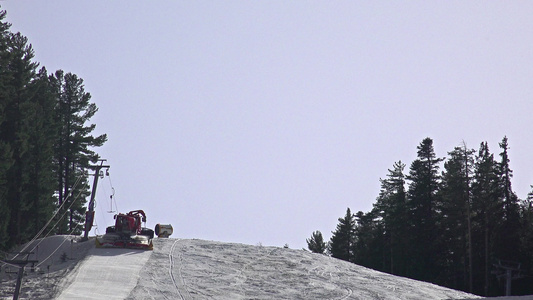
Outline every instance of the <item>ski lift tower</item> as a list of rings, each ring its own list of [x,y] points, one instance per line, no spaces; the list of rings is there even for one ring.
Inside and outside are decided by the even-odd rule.
[[[511,293],[511,286],[512,280],[519,279],[525,277],[521,273],[521,264],[518,262],[508,261],[502,260],[498,260],[498,263],[493,265],[496,269],[492,273],[496,275],[498,279],[505,278],[505,295],[510,297]]]
[[[99,177],[104,176],[103,171],[101,171],[102,168],[106,168],[106,175],[110,167],[111,166],[102,164],[107,160],[105,159],[97,159],[101,164],[97,165],[88,166],[95,171],[90,201],[88,207],[88,211],[86,212],[86,216],[84,232],[84,238],[83,236],[82,241],[88,240],[88,234],[91,229],[93,225],[94,217],[94,203],[96,191],[97,186]]]

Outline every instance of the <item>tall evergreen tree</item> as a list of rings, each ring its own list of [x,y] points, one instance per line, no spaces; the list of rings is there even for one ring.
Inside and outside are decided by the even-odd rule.
[[[89,148],[102,146],[107,139],[106,133],[96,137],[91,135],[96,126],[95,124],[85,125],[97,111],[96,105],[90,102],[91,95],[84,90],[83,80],[74,74],[64,72],[60,70],[50,77],[58,103],[55,121],[58,126],[59,133],[55,145],[55,158],[56,174],[58,185],[58,206],[65,204],[63,210],[68,209],[68,221],[60,223],[59,233],[73,232],[80,233],[82,228],[78,226],[83,223],[85,208],[85,197],[90,193],[88,189],[87,178],[84,171],[88,168],[90,162],[95,162],[99,156]]]
[[[30,119],[33,97],[31,86],[36,74],[37,63],[33,62],[34,53],[32,47],[27,43],[27,38],[18,33],[10,36],[9,49],[11,53],[11,59],[7,66],[10,77],[9,87],[7,95],[7,101],[4,112],[5,118],[0,131],[0,138],[10,144],[12,152],[12,164],[7,173],[8,181],[7,201],[10,212],[10,219],[8,230],[12,242],[20,243],[26,239],[27,230],[24,216],[30,209],[31,201],[27,196],[25,188],[29,183],[29,178],[26,171],[30,162],[28,154],[30,139],[30,125],[34,120]]]
[[[476,157],[474,179],[472,185],[472,204],[474,228],[473,229],[473,247],[479,250],[473,253],[479,253],[478,257],[472,257],[483,263],[473,268],[482,272],[474,279],[474,292],[480,294],[488,295],[491,288],[490,280],[491,262],[494,257],[493,247],[496,230],[500,225],[504,215],[502,198],[499,186],[500,180],[498,174],[498,166],[489,150],[487,142],[482,142]]]
[[[353,234],[354,230],[354,217],[349,208],[347,208],[346,214],[344,218],[339,218],[338,220],[339,222],[337,226],[335,231],[332,232],[332,236],[330,240],[329,247],[329,251],[332,257],[348,261],[352,260],[352,248],[354,236]]]
[[[418,158],[411,165],[409,174],[407,178],[410,182],[408,190],[408,200],[407,205],[409,212],[409,219],[411,238],[410,260],[411,276],[417,279],[429,281],[433,280],[438,271],[435,264],[435,256],[439,249],[435,248],[436,234],[436,196],[439,186],[439,164],[444,159],[436,157],[433,146],[433,140],[430,138],[425,138],[417,148]]]
[[[526,273],[533,274],[533,186],[531,186],[532,190],[528,194],[526,199],[522,202],[521,207],[521,228],[520,235],[521,241],[520,245],[521,255],[521,261],[524,265],[523,269]],[[533,279],[529,277],[529,285],[530,289],[527,291],[527,295],[533,293]]]
[[[323,237],[320,231],[315,231],[314,233],[313,231],[311,238],[306,240],[306,241],[308,245],[308,249],[313,252],[316,253],[324,254],[326,250],[326,243],[324,242]]]
[[[439,207],[440,215],[439,226],[440,238],[439,236],[440,246],[445,249],[439,259],[440,267],[443,271],[443,278],[440,278],[439,283],[456,289],[467,290],[472,291],[472,253],[471,230],[471,184],[473,172],[474,154],[474,149],[467,149],[465,144],[461,147],[455,147],[453,151],[449,152],[449,158],[444,165],[445,170],[442,175],[442,182],[440,190],[440,202]]]
[[[54,120],[55,113],[54,111],[56,102],[51,91],[48,77],[46,69],[43,67],[38,73],[35,79],[30,86],[32,97],[31,105],[27,112],[27,117],[32,121],[27,123],[29,138],[27,157],[28,164],[25,172],[29,178],[28,182],[24,188],[25,193],[25,197],[30,205],[25,217],[25,225],[28,236],[32,237],[37,234],[53,213],[55,208],[55,200],[54,196],[55,188],[55,179],[52,162],[54,153],[53,148],[57,132]]]
[[[384,255],[387,257],[384,270],[392,274],[396,274],[401,275],[405,274],[405,256],[407,245],[406,239],[407,233],[407,219],[405,181],[404,169],[406,165],[399,161],[393,164],[393,169],[388,170],[389,173],[386,179],[380,179],[381,185],[380,193],[374,206],[375,214],[379,216],[383,224],[385,245],[388,250]]]
[[[508,140],[506,135],[499,144],[499,145],[502,150],[500,154],[501,160],[498,166],[499,167],[498,171],[501,178],[501,182],[500,184],[503,191],[503,197],[505,213],[505,218],[508,220],[518,218],[519,212],[518,214],[519,201],[516,195],[512,190],[511,181],[514,172],[509,167],[510,160],[508,156],[508,149],[509,151]]]
[[[515,261],[519,257],[521,224],[520,223],[520,208],[519,199],[512,189],[511,180],[514,172],[509,167],[510,160],[508,156],[508,140],[505,136],[499,144],[502,152],[500,154],[501,159],[498,165],[498,173],[500,180],[499,189],[500,187],[502,197],[504,217],[502,225],[498,232],[498,236],[496,244],[496,256],[500,259]]]
[[[0,10],[0,113],[0,123],[2,123],[6,116],[4,110],[7,105],[8,100],[10,91],[10,86],[12,75],[10,71],[9,65],[11,61],[11,51],[9,51],[10,43],[11,32],[9,31],[11,24],[4,21],[7,14],[6,10]]]
[[[351,261],[362,266],[373,268],[380,271],[387,271],[391,268],[388,266],[389,260],[387,257],[388,252],[387,250],[388,238],[385,229],[383,220],[380,219],[377,213],[377,210],[374,209],[367,213],[360,211],[355,215],[356,224],[355,225],[354,236],[352,248],[352,257]]]
[[[11,90],[10,86],[12,74],[9,67],[11,56],[9,49],[10,37],[10,24],[4,21],[7,12],[3,10],[0,13],[0,249],[9,247],[9,238],[8,228],[11,212],[9,208],[8,197],[8,180],[9,182],[8,172],[12,165],[12,153],[11,144],[7,139],[7,133],[3,132],[7,126],[6,122],[9,122],[6,111],[10,101],[10,96]]]

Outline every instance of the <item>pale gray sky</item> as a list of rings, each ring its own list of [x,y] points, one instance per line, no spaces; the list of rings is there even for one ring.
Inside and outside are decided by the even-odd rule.
[[[424,137],[432,137],[437,155],[442,157],[464,141],[475,150],[485,140],[496,157],[500,151],[498,144],[505,134],[509,137],[511,166],[514,171],[513,187],[520,198],[525,198],[533,181],[532,97],[533,93],[533,1],[112,1],[42,1],[10,0],[0,2],[14,31],[21,31],[33,45],[37,60],[51,72],[60,69],[80,75],[100,110],[94,119],[98,133],[107,133],[110,141],[98,151],[108,162],[119,210],[145,209],[149,228],[158,223],[172,223],[176,237],[281,246],[288,243],[291,248],[306,247],[305,239],[319,229],[327,239],[346,209],[369,211],[379,192],[379,181],[398,159],[409,165],[416,157],[416,148]],[[99,184],[97,218],[100,234],[113,220],[108,213],[111,188],[107,177]]]

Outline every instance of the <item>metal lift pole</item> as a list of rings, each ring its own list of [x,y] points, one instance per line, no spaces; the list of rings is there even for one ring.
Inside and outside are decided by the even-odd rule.
[[[3,260],[3,262],[18,266],[19,267],[16,285],[15,290],[13,296],[13,300],[18,300],[19,298],[24,272],[24,267],[29,263],[30,263],[34,264],[38,262],[38,260],[28,260],[28,258],[29,254],[33,254],[33,252],[23,252],[25,253],[21,253],[26,255],[26,259],[24,260]]]
[[[105,168],[109,169],[111,166],[102,164],[107,160],[103,159],[99,159],[101,165],[89,166],[89,168],[95,170],[94,178],[91,195],[90,201],[88,206],[88,210],[86,213],[86,219],[85,223],[84,236],[82,239],[82,241],[88,240],[88,234],[92,227],[94,218],[94,203],[97,185],[98,183],[99,175],[101,168]]]

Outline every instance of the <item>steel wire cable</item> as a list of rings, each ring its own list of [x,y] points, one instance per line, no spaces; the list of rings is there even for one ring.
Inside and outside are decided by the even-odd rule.
[[[73,187],[70,192],[67,196],[62,203],[50,218],[47,222],[41,229],[26,245],[23,249],[19,251],[19,253],[14,256],[13,259],[17,258],[21,252],[23,252],[36,240],[37,240],[42,233],[53,220],[57,214],[58,214],[62,207],[66,204],[68,200],[72,195],[73,192],[79,183],[82,177],[82,175],[80,175],[77,179]],[[73,202],[72,200],[71,207],[76,200],[75,198]],[[52,227],[53,229],[58,222],[55,222],[57,223]],[[59,219],[60,220],[61,220],[63,216]]]

